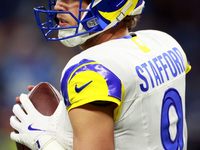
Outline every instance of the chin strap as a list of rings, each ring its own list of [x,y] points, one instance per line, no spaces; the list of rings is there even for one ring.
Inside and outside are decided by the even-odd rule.
[[[59,41],[64,45],[68,47],[74,47],[78,45],[82,44],[88,39],[83,38],[89,36],[89,34],[85,34],[83,35],[77,36],[70,38],[62,40]],[[75,34],[76,30],[75,28],[71,28],[69,29],[64,29],[58,30],[58,37],[61,38],[67,37],[69,36],[73,36]],[[85,32],[87,31],[83,28],[82,24],[80,24],[78,32],[79,30],[80,34],[81,32]]]

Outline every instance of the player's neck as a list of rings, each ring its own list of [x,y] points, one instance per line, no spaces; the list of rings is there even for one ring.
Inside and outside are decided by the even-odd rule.
[[[123,37],[129,35],[128,29],[124,26],[123,22],[119,23],[115,28],[108,29],[107,31],[105,31],[102,33],[92,38],[87,40],[84,44],[80,45],[83,50],[85,50],[96,45],[99,45],[100,44],[114,39]]]

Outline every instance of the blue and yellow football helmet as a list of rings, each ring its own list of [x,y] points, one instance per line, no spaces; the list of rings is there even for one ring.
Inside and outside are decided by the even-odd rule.
[[[73,47],[80,44],[84,43],[88,39],[110,28],[114,27],[122,20],[128,15],[132,15],[130,16],[141,14],[144,7],[144,0],[91,0],[91,2],[86,9],[81,9],[82,0],[80,0],[79,13],[78,19],[71,12],[67,11],[56,11],[53,9],[56,4],[57,0],[48,0],[48,10],[43,6],[38,7],[34,8],[34,11],[37,22],[38,25],[47,40],[53,40],[51,41],[59,40],[65,45],[69,47]],[[64,27],[60,27],[55,14],[64,13],[69,14],[77,21],[77,25],[73,26]],[[58,37],[53,34],[58,30]],[[81,17],[81,13],[84,15]],[[94,34],[88,34],[92,32]]]

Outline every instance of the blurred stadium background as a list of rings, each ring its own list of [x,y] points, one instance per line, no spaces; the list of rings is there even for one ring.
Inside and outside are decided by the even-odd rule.
[[[43,81],[49,82],[59,90],[59,84],[61,71],[71,57],[80,52],[79,47],[71,48],[67,48],[58,42],[47,42],[38,28],[34,17],[33,8],[40,5],[47,4],[47,0],[1,0],[0,5],[0,93],[1,97],[0,102],[0,150],[16,150],[15,143],[9,139],[9,135],[12,130],[9,124],[9,118],[12,114],[11,110],[17,96],[22,92],[27,93],[27,85],[34,85]],[[192,69],[187,76],[186,107],[186,113],[188,128],[188,150],[200,150],[200,87],[200,52],[198,51],[200,48],[200,0],[146,0],[146,6],[137,27],[133,30],[148,29],[155,29],[167,32],[175,38],[182,46],[192,66]]]

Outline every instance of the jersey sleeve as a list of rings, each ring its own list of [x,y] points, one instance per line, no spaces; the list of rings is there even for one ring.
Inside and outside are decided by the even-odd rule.
[[[191,66],[189,61],[187,59],[186,65],[186,69],[185,70],[186,74],[190,71],[192,67]]]
[[[125,91],[124,88],[123,84],[119,78],[112,72],[108,69],[102,65],[94,61],[85,59],[72,66],[66,70],[63,77],[61,81],[61,89],[67,108],[68,111],[79,106],[96,101],[106,101],[116,103],[118,107],[116,108],[114,117],[116,118],[119,111],[120,106],[122,103]]]

